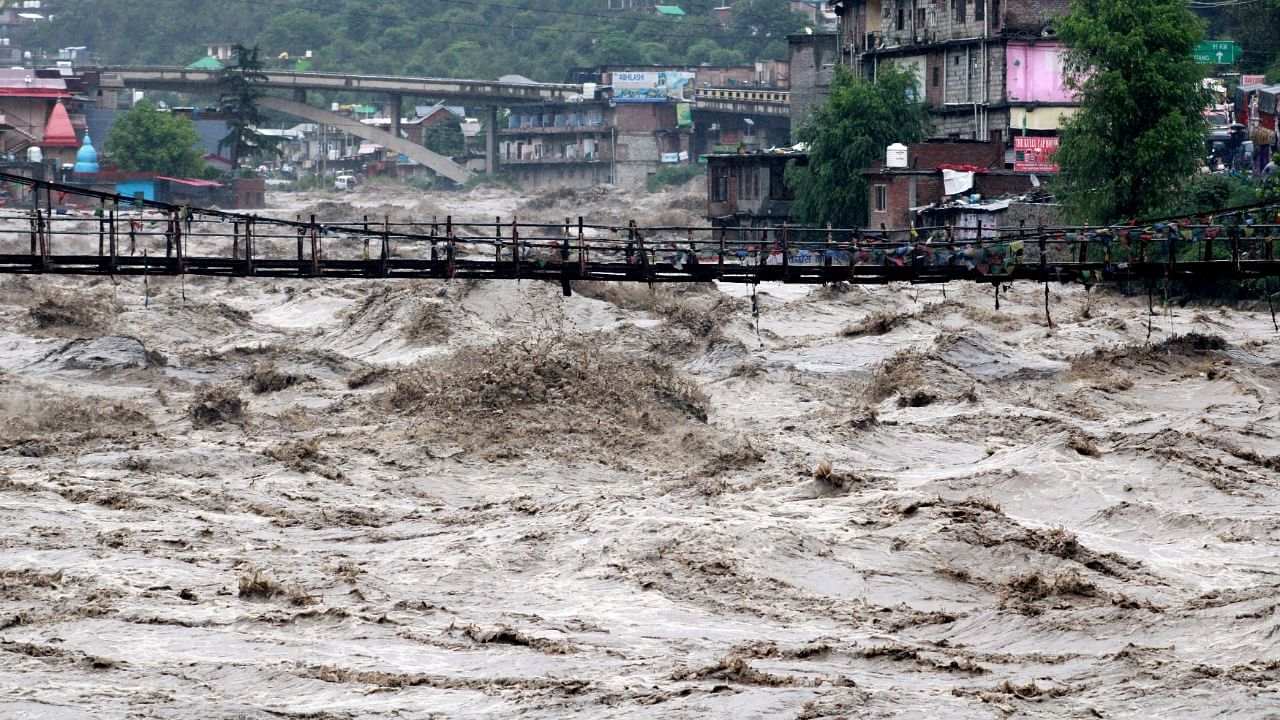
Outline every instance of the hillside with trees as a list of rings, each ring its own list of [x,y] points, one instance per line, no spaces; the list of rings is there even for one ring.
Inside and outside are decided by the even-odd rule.
[[[452,0],[424,3],[407,0],[254,0],[78,0],[35,29],[37,43],[47,50],[70,46],[86,46],[98,61],[111,64],[186,65],[205,54],[206,43],[234,43],[260,47],[267,62],[291,62],[311,50],[310,69],[492,79],[511,72],[542,81],[563,81],[570,69],[605,64],[736,64],[786,56],[786,34],[804,31],[806,18],[777,0],[737,0],[727,21],[713,14],[713,0],[687,0],[678,4],[685,16],[610,11],[605,0],[486,1]]]

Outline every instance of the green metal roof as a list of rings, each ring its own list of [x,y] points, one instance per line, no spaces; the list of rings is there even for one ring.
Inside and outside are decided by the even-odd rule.
[[[208,70],[219,70],[223,68],[222,63],[212,56],[205,56],[187,66],[187,69]]]
[[[656,5],[655,9],[661,14],[676,16],[684,16],[685,12],[678,6]]]

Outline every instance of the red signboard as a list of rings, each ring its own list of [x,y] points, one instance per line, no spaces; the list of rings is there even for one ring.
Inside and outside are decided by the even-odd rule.
[[[1059,147],[1059,137],[1038,137],[1017,136],[1013,137],[1015,153],[1014,171],[1049,172],[1057,172],[1059,169],[1057,164],[1053,162],[1053,156]]]

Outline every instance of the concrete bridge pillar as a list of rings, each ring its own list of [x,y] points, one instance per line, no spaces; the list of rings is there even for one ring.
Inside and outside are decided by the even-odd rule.
[[[390,128],[391,135],[400,138],[402,107],[403,96],[398,94],[389,94],[385,110],[391,121]]]
[[[293,97],[294,101],[305,104],[307,101],[307,90],[303,88],[293,88]]]
[[[498,109],[495,105],[487,107],[485,148],[486,152],[486,173],[491,175],[496,174],[498,170],[497,128],[498,120]]]
[[[389,132],[394,138],[401,138],[401,121],[403,96],[395,93],[388,94],[385,111],[390,119]],[[393,177],[399,177],[400,170],[399,166],[392,164],[391,173]]]

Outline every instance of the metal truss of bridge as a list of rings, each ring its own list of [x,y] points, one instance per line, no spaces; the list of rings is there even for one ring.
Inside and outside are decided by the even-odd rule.
[[[504,279],[559,282],[568,294],[572,281],[786,283],[942,283],[956,281],[997,284],[1020,281],[1096,283],[1114,281],[1254,281],[1280,276],[1274,248],[1280,240],[1280,203],[1235,210],[1208,222],[1163,222],[1135,227],[1050,229],[1008,228],[966,236],[954,228],[917,228],[914,233],[833,229],[648,227],[589,224],[586,220],[461,222],[449,217],[404,223],[365,218],[355,221],[285,220],[144,201],[0,173],[0,181],[26,186],[36,202],[29,208],[0,208],[0,273],[175,276],[188,274],[238,277]]]

